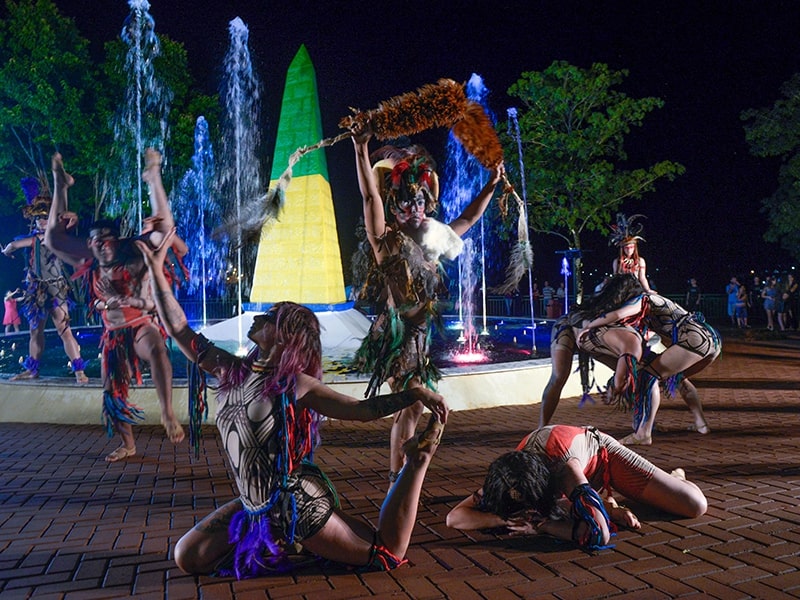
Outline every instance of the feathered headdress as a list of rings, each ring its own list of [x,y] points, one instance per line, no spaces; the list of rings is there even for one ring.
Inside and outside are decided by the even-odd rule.
[[[48,216],[52,199],[47,184],[39,179],[32,177],[27,177],[20,181],[21,186],[26,199],[26,203],[22,210],[24,218],[32,220]]]
[[[417,145],[402,147],[386,145],[372,153],[373,169],[381,195],[386,201],[388,208],[393,209],[398,203],[414,197],[421,188],[426,199],[425,213],[430,214],[435,213],[438,207],[439,181],[436,171],[436,163],[424,147]]]
[[[643,229],[643,225],[635,222],[638,218],[647,218],[640,214],[636,214],[626,219],[625,213],[617,213],[616,218],[616,222],[610,226],[609,245],[622,246],[631,242],[646,241],[639,235]]]

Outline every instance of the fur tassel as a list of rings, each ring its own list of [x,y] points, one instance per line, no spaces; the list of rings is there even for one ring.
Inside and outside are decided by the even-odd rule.
[[[480,104],[470,101],[460,120],[453,125],[452,132],[461,143],[467,152],[473,156],[486,168],[494,167],[503,161],[503,150],[497,133],[488,115]]]
[[[381,102],[377,108],[366,111],[353,110],[354,114],[340,120],[339,127],[350,130],[354,125],[360,124],[364,129],[368,123],[378,140],[387,140],[418,133],[436,127],[450,128],[462,118],[469,104],[463,85],[449,79],[441,79],[435,84],[427,84],[415,91],[406,93]]]
[[[502,284],[492,289],[493,293],[504,294],[511,293],[516,290],[522,277],[526,274],[533,264],[533,252],[530,244],[528,240],[518,240],[511,252],[509,259],[509,263],[506,269],[506,279]]]

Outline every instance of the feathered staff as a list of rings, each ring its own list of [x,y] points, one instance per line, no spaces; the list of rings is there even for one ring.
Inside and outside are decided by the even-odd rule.
[[[356,125],[369,126],[378,140],[387,140],[418,133],[436,127],[450,128],[468,152],[474,156],[485,168],[491,168],[501,163],[503,159],[502,147],[490,119],[481,105],[467,98],[464,86],[450,79],[441,79],[435,84],[427,84],[417,90],[394,97],[380,103],[377,108],[365,111],[353,109],[353,114],[340,119],[339,127],[348,130],[336,136],[324,139],[312,145],[299,148],[290,156],[289,164],[274,186],[256,202],[247,207],[240,220],[226,222],[216,232],[233,233],[241,227],[244,237],[252,238],[258,236],[264,225],[276,221],[282,207],[286,190],[292,178],[292,168],[305,154],[323,147],[331,146],[353,135],[352,130]]]

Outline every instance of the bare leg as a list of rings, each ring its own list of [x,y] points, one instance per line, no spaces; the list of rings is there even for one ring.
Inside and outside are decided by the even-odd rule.
[[[549,424],[554,414],[560,400],[561,393],[570,375],[574,350],[558,345],[553,345],[551,348],[551,373],[548,382],[543,390],[540,411],[539,428],[543,427]]]
[[[161,421],[164,426],[170,441],[177,444],[183,440],[185,436],[183,428],[174,413],[172,402],[172,367],[164,341],[159,330],[154,325],[146,325],[139,330],[134,346],[137,356],[150,364],[151,374],[159,399],[161,407]]]
[[[656,415],[660,406],[660,390],[657,380],[653,379],[652,381],[651,402],[650,413],[647,419],[641,422],[637,430],[625,437],[619,440],[620,443],[627,446],[632,445],[652,445],[652,433],[655,421]]]
[[[80,358],[80,347],[72,332],[69,322],[69,315],[65,305],[59,305],[51,310],[51,317],[58,333],[62,341],[66,355],[72,362]],[[74,372],[77,382],[83,384],[89,381],[83,370],[77,370]]]
[[[179,568],[186,573],[193,574],[208,574],[216,571],[221,562],[234,551],[234,546],[229,543],[229,534],[228,529],[232,518],[235,513],[242,509],[242,502],[237,499],[227,503],[204,518],[191,530],[182,536],[177,543],[174,550],[174,558]]]
[[[105,458],[106,462],[117,462],[136,455],[136,450],[132,427],[129,423],[115,422],[115,428],[122,440],[122,445],[110,453]]]
[[[162,155],[153,148],[148,148],[145,153],[145,167],[141,178],[148,184],[152,213],[152,217],[148,220],[153,232],[150,238],[150,242],[153,247],[159,247],[163,239],[164,235],[174,227],[174,218],[169,205],[167,196],[162,180],[161,169]]]
[[[638,500],[670,513],[691,518],[695,518],[704,514],[707,509],[707,500],[698,486],[691,482],[685,480],[685,475],[681,469],[676,469],[671,476],[662,470],[657,468],[652,479],[647,484],[640,495],[633,499]]]
[[[403,447],[406,442],[413,437],[418,423],[424,411],[424,407],[420,401],[398,412],[394,416],[390,436],[390,469],[392,474],[398,474],[402,469],[405,462],[405,454]]]
[[[29,345],[29,357],[37,361],[40,359],[44,350],[45,344],[44,327],[45,329],[46,317],[39,322],[38,328],[30,330]],[[39,378],[38,370],[34,371],[29,369],[10,378],[10,381],[22,380]]]
[[[428,426],[419,439],[411,441],[406,445],[407,460],[405,466],[381,507],[377,537],[393,555],[403,557],[406,553],[415,524],[422,485],[433,455],[437,449],[444,426],[431,416]],[[303,548],[320,556],[348,564],[362,566],[367,563],[372,543],[372,530],[362,522],[337,511],[319,533],[303,541]]]
[[[687,379],[683,379],[679,386],[679,391],[683,400],[689,409],[694,419],[694,423],[692,430],[702,434],[710,433],[710,429],[705,418],[701,402],[695,386]]]

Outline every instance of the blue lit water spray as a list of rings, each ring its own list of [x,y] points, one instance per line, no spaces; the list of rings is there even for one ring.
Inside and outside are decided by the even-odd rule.
[[[241,223],[242,202],[257,198],[261,187],[257,152],[260,139],[258,126],[260,85],[254,71],[248,46],[249,30],[239,16],[229,23],[230,46],[224,60],[224,72],[221,95],[224,110],[222,141],[223,153],[220,162],[220,189],[224,197],[231,199],[233,206],[227,209],[235,211],[237,223]],[[242,234],[239,228],[236,241],[236,261],[235,272],[237,284],[237,304],[238,314],[242,315]],[[238,334],[240,350],[243,342],[242,319],[239,319]]]
[[[459,257],[458,266],[459,297],[457,302],[459,309],[459,320],[464,332],[458,341],[464,342],[469,352],[473,352],[477,347],[477,331],[475,325],[475,292],[480,284],[482,324],[481,335],[488,335],[486,316],[485,237],[484,217],[481,217],[478,225],[465,234],[465,248]],[[455,220],[486,184],[487,176],[484,168],[477,159],[466,151],[454,135],[450,133],[447,144],[447,157],[445,166],[446,182],[442,196],[443,220],[448,223]],[[489,91],[478,74],[473,74],[466,86],[467,97],[483,106],[487,113],[491,116],[487,101]]]
[[[194,135],[194,152],[192,158],[192,167],[184,175],[179,183],[173,207],[176,218],[180,223],[180,234],[191,250],[183,260],[189,272],[189,279],[186,289],[187,295],[194,297],[200,294],[202,302],[202,322],[204,327],[208,324],[207,307],[207,296],[209,292],[218,298],[222,293],[227,262],[227,245],[212,236],[212,231],[221,220],[221,207],[214,194],[215,172],[215,161],[206,119],[202,116],[197,119]]]
[[[127,234],[134,230],[141,233],[143,217],[143,189],[141,177],[143,152],[146,147],[163,148],[167,137],[167,120],[173,95],[171,90],[161,83],[154,72],[154,60],[160,53],[160,44],[155,31],[155,21],[149,13],[150,3],[146,0],[129,0],[130,12],[123,25],[121,39],[128,47],[125,59],[125,70],[127,81],[125,100],[115,119],[114,130],[115,144],[119,151],[119,162],[120,170],[117,176],[117,185],[110,202],[110,212],[115,215],[124,210],[123,233]],[[130,197],[131,190],[136,190],[136,198]]]
[[[508,132],[517,143],[522,199],[522,209],[525,214],[525,221],[527,224],[527,204],[526,181],[526,174],[523,155],[520,129],[519,126],[517,108],[507,108],[508,122]],[[535,301],[532,288],[533,284],[533,279],[531,269],[529,266],[528,271],[529,298],[531,315],[532,343],[532,350],[534,354],[537,352],[536,339]]]

